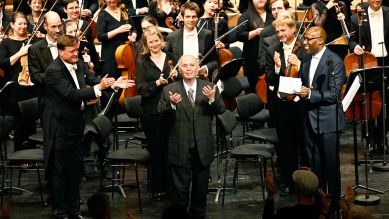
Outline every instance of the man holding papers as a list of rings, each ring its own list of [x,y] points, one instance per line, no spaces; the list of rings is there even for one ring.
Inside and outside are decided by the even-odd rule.
[[[298,163],[298,153],[301,151],[303,143],[303,109],[301,101],[298,101],[299,96],[289,95],[300,91],[301,85],[301,78],[290,78],[294,71],[298,77],[300,63],[308,58],[302,46],[302,42],[296,41],[296,21],[287,15],[281,15],[273,23],[280,42],[267,48],[266,59],[266,68],[268,75],[268,82],[269,86],[277,95],[274,101],[274,117],[275,125],[279,141],[279,143],[276,147],[279,169],[284,185],[283,194],[289,192],[293,187],[292,173],[299,168]],[[290,73],[288,65],[289,65],[294,66]]]
[[[345,69],[342,61],[337,54],[331,51],[325,46],[326,38],[326,33],[324,29],[320,27],[312,27],[307,30],[304,36],[304,47],[307,53],[311,55],[308,61],[302,64],[300,71],[303,85],[300,92],[300,97],[304,98],[307,104],[306,109],[307,109],[304,132],[305,138],[305,151],[302,158],[302,165],[307,165],[318,176],[321,188],[328,191],[332,197],[331,204],[331,214],[337,209],[337,202],[340,197],[340,182],[339,155],[336,146],[339,140],[340,132],[344,127],[344,116],[342,108],[342,104],[337,104],[342,86],[345,80]]]

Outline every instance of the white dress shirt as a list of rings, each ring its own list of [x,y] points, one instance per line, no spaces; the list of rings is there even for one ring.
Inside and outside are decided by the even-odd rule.
[[[384,44],[380,44],[378,43],[384,42],[384,30],[383,15],[383,11],[381,6],[379,10],[375,11],[369,7],[368,9],[368,13],[370,26],[370,31],[372,44],[371,53],[372,53],[377,57],[383,57],[387,56],[387,49]]]
[[[197,28],[195,28],[190,32],[185,31],[185,28],[183,31],[183,55],[187,55],[188,54],[193,55],[193,56],[198,58],[199,54],[199,48],[198,39]]]
[[[312,87],[313,81],[314,76],[319,63],[326,49],[326,47],[323,47],[321,51],[320,51],[315,55],[313,55],[311,60],[309,72],[309,86]]]
[[[53,58],[54,61],[58,56],[57,42],[53,42],[49,40],[47,36],[46,37],[46,38],[48,45],[49,48],[52,56]]]

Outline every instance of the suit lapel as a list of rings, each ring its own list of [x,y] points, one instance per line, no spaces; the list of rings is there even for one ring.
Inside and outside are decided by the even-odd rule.
[[[76,74],[78,82],[80,89],[85,87],[85,76],[83,72],[83,63],[81,62],[77,62],[77,67]]]
[[[329,50],[327,47],[321,58],[315,71],[315,72],[312,82],[312,86],[315,87],[316,87],[316,81],[318,76],[322,74],[322,71],[323,73],[325,68],[326,70],[326,66],[327,64],[325,63],[327,59]]]
[[[50,48],[48,46],[47,40],[45,39],[43,39],[41,45],[40,49],[42,56],[45,61],[45,63],[50,64],[53,60],[52,53],[51,55]]]
[[[204,39],[205,41],[204,37],[205,38],[203,35],[203,33],[201,30],[197,37],[198,38],[199,52],[200,54],[205,55],[204,50],[205,50],[204,46],[205,44]],[[196,29],[198,32],[197,28]]]
[[[365,32],[367,37],[368,42],[364,42],[371,45],[371,40],[370,23],[368,14],[368,10],[361,16],[363,16],[363,20],[365,20],[368,22],[362,22],[362,28],[364,29],[363,32]]]
[[[177,49],[176,54],[178,54],[182,55],[183,53],[183,39],[184,35],[183,28],[182,28],[178,31],[181,31],[177,34],[179,34],[176,40],[177,40],[176,45],[177,45]],[[181,56],[177,57],[180,58],[180,57]]]
[[[178,94],[179,92],[182,96],[182,98],[181,105],[183,110],[188,118],[191,118],[191,113],[192,115],[193,110],[192,106],[190,102],[184,86],[183,81],[182,79],[181,81],[178,85]]]
[[[389,8],[383,7],[382,6],[383,13],[383,17],[384,33],[384,39],[389,39],[389,31],[388,27],[389,29],[388,23],[389,25],[389,10],[386,10]],[[386,49],[389,50],[388,46],[389,44],[388,40],[384,40],[385,42]]]
[[[63,61],[58,57],[56,61],[57,61],[59,65],[62,69],[65,74],[70,82],[71,82],[74,87],[74,88],[78,88],[77,87],[74,80],[73,79],[73,78],[70,73]]]

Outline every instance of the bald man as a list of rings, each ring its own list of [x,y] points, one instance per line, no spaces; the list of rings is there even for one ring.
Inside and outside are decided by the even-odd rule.
[[[306,115],[304,132],[305,132],[304,147],[301,164],[310,167],[314,173],[318,176],[321,188],[324,190],[328,187],[328,191],[332,196],[332,203],[336,203],[331,209],[336,211],[336,204],[340,197],[339,152],[336,148],[337,143],[339,143],[340,131],[344,129],[344,116],[341,102],[338,105],[338,112],[336,108],[341,88],[345,80],[345,69],[342,61],[337,54],[331,51],[325,46],[326,38],[326,31],[321,27],[315,26],[307,30],[304,36],[304,49],[310,56],[306,62],[301,65],[300,72],[302,80],[301,97],[305,99],[306,105]]]
[[[62,24],[60,17],[55,11],[50,11],[45,14],[43,26],[47,32],[46,37],[38,41],[31,46],[28,51],[29,71],[32,81],[38,89],[38,96],[42,98],[45,94],[45,71],[48,66],[58,55],[58,51],[56,45],[57,39],[60,37]]]
[[[158,107],[158,111],[169,116],[171,122],[169,127],[170,133],[168,140],[168,165],[171,176],[171,182],[168,194],[172,202],[172,206],[165,211],[163,218],[187,218],[187,209],[189,210],[190,218],[200,219],[205,218],[208,185],[208,181],[210,174],[210,165],[213,161],[215,149],[215,142],[212,131],[212,121],[213,115],[223,113],[225,109],[224,104],[215,85],[209,81],[198,79],[197,76],[199,68],[198,59],[191,55],[183,55],[179,62],[180,73],[183,79],[170,84],[164,87]]]

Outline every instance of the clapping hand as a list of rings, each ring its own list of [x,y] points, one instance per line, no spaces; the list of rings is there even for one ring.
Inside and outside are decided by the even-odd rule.
[[[120,76],[122,77],[120,77],[114,82],[113,86],[114,88],[118,88],[125,89],[126,88],[135,86],[135,84],[134,80],[130,80],[126,77]]]
[[[111,77],[108,77],[107,73],[101,80],[98,86],[98,87],[100,91],[112,86],[115,82],[115,79]]]
[[[169,92],[169,96],[171,104],[176,105],[180,102],[181,102],[182,98],[182,96],[178,93],[172,93],[170,90]]]
[[[212,87],[208,85],[207,85],[203,87],[202,92],[205,96],[207,96],[210,101],[213,102],[215,98],[216,89],[216,85],[215,85]]]

